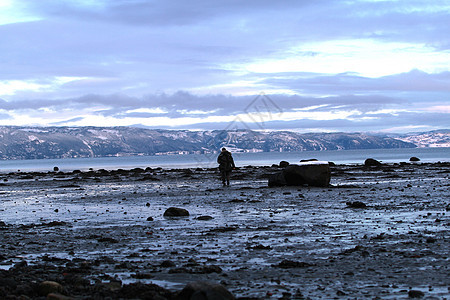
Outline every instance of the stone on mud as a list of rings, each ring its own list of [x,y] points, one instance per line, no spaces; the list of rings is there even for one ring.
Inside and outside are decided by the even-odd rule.
[[[212,220],[213,218],[212,216],[204,215],[202,216],[200,216],[196,218],[197,220],[206,221]]]
[[[185,216],[189,216],[189,211],[185,209],[181,208],[174,207],[170,207],[164,212],[164,216],[167,217],[176,217]]]
[[[367,206],[366,204],[360,201],[347,201],[346,204],[348,207],[353,208],[366,208]]]
[[[418,290],[410,290],[408,293],[408,297],[411,298],[421,298],[425,296],[425,295],[422,291]]]
[[[198,282],[193,282],[186,285],[182,291],[175,297],[175,300],[230,300],[235,299],[232,293],[228,291],[225,287],[219,284],[201,281],[196,281]]]
[[[417,162],[421,160],[417,157],[410,157],[409,161],[413,162]]]
[[[378,160],[371,158],[369,158],[365,160],[364,165],[367,167],[377,167],[383,165]]]
[[[61,293],[63,292],[63,288],[62,285],[56,282],[52,281],[45,281],[41,283],[40,283],[38,287],[38,293],[43,296],[46,296],[51,293]]]
[[[284,268],[282,269],[295,268],[303,268],[310,267],[313,265],[305,262],[289,260],[285,259],[278,264],[276,265],[272,265],[273,267]]]

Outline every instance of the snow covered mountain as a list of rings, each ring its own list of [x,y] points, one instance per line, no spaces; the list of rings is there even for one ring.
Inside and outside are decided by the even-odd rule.
[[[414,144],[418,147],[450,147],[450,130],[438,130],[434,131],[419,133],[413,133],[396,137],[397,139]]]
[[[264,132],[245,130],[226,130],[201,131],[148,129],[129,127],[14,127],[6,126],[0,128],[0,159],[27,159],[118,156],[179,154],[198,153],[212,153],[225,146],[237,152],[301,151],[310,150],[378,149],[383,148],[413,148],[419,146],[446,144],[441,141],[449,141],[450,131],[439,133],[424,133],[413,135],[395,137],[375,135],[360,133],[313,133],[303,134],[285,131],[276,131]]]

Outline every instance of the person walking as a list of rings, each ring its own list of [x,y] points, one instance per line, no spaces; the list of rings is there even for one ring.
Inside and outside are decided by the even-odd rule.
[[[224,186],[226,185],[229,186],[230,184],[230,178],[231,172],[235,167],[234,159],[233,158],[231,152],[229,152],[226,148],[222,148],[221,152],[218,157],[217,161],[219,165],[219,169],[221,174],[221,179]]]

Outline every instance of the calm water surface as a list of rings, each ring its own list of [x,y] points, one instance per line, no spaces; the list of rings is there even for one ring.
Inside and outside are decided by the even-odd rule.
[[[95,169],[129,169],[138,167],[143,168],[149,167],[176,168],[215,167],[217,166],[216,160],[217,154],[210,154],[206,155],[176,155],[154,156],[116,157],[52,159],[26,160],[6,160],[0,161],[0,172],[31,171],[52,171],[56,165],[61,171],[66,171]],[[450,148],[414,148],[412,149],[379,149],[357,150],[323,151],[279,152],[241,153],[234,153],[233,155],[237,166],[244,166],[248,165],[259,166],[269,166],[273,164],[278,164],[282,159],[291,163],[296,163],[303,159],[309,159],[314,158],[325,161],[330,161],[340,164],[362,164],[366,158],[373,158],[387,163],[406,162],[413,156],[420,158],[421,162],[450,162]]]

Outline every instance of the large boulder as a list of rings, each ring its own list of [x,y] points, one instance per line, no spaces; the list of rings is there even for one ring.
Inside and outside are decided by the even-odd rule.
[[[312,186],[325,187],[329,185],[331,177],[331,173],[330,168],[328,162],[323,162],[316,161],[310,162],[301,163],[298,165],[290,165],[283,170],[284,177],[288,186],[297,186],[306,184]]]
[[[330,181],[331,177],[331,173],[330,168],[328,162],[316,161],[311,161],[298,164],[292,164],[288,166],[281,172],[270,175],[268,185],[272,187],[275,186],[298,186],[305,185],[321,187],[325,187],[329,186]]]

